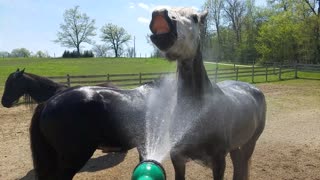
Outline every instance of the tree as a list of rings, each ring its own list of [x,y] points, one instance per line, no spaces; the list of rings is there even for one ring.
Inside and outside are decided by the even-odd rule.
[[[107,24],[101,28],[102,35],[101,36],[102,41],[106,42],[107,44],[114,52],[115,57],[120,57],[123,51],[123,45],[127,43],[130,39],[131,41],[131,36],[127,33],[125,29],[116,25],[109,23]]]
[[[257,39],[256,48],[261,56],[261,61],[263,62],[267,61],[284,62],[288,61],[295,62],[299,59],[299,50],[301,35],[300,27],[300,23],[296,22],[294,18],[291,13],[284,12],[284,13],[279,14],[271,17],[270,20],[262,25],[259,31],[259,35]]]
[[[94,53],[96,57],[107,57],[108,51],[110,49],[107,45],[103,44],[94,44],[92,50]]]
[[[10,55],[10,53],[6,51],[0,51],[0,57],[1,57],[5,58],[3,57],[9,57]]]
[[[221,54],[220,56],[222,44],[221,29],[221,23],[222,19],[221,19],[223,4],[223,0],[207,0],[207,3],[206,1],[205,6],[208,10],[208,16],[207,20],[210,21],[208,24],[214,24],[214,27],[216,31],[217,37],[217,49],[216,53],[218,54],[218,59],[221,59]],[[204,38],[207,39],[211,39],[209,38]],[[209,25],[208,26],[209,28]]]
[[[236,36],[236,40],[238,44],[241,43],[241,32],[244,18],[244,14],[246,10],[246,7],[244,2],[240,0],[226,0],[226,2],[225,9],[227,20],[228,18],[231,23],[232,28]]]
[[[135,54],[134,47],[129,47],[125,50],[127,51],[126,56],[132,58],[134,58]]]
[[[63,16],[64,16],[64,23],[59,25],[61,30],[62,31],[58,31],[57,35],[57,39],[53,42],[60,43],[62,46],[70,48],[75,48],[77,49],[78,57],[80,57],[80,46],[82,43],[86,43],[90,44],[93,42],[90,38],[96,35],[95,32],[95,20],[90,19],[85,13],[81,13],[79,10],[79,6],[75,6],[74,8],[66,10]]]
[[[18,49],[13,49],[11,53],[11,56],[14,57],[30,57],[31,53],[30,51],[25,48],[16,48]]]
[[[40,50],[36,52],[35,57],[41,58],[45,58],[49,57],[49,56],[48,52],[44,52]]]

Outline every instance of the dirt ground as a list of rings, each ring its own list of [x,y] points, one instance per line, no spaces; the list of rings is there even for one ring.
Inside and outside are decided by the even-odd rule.
[[[252,159],[251,168],[251,179],[256,180],[320,180],[320,81],[302,80],[294,80],[275,83],[266,83],[257,85],[266,95],[268,108],[267,115],[267,122],[265,130],[258,142]],[[22,179],[27,180],[34,179],[29,142],[29,138],[28,129],[32,113],[26,107],[22,106],[6,109],[0,106],[0,180]],[[126,155],[122,154],[103,154],[97,150],[92,158],[74,179],[78,180],[91,179],[112,179],[125,180],[130,179],[131,173],[138,161],[136,149],[131,151]],[[212,179],[212,174],[210,169],[201,166],[193,162],[187,164],[187,179],[194,180]],[[168,179],[173,179],[174,175],[173,169],[170,160],[165,160],[164,165],[167,172]],[[225,179],[232,179],[232,168],[229,156],[228,158]]]

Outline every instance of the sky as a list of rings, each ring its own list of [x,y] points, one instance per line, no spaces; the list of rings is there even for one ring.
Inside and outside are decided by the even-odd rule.
[[[160,1],[152,0],[68,0],[0,0],[0,51],[6,51],[10,52],[16,48],[26,48],[34,53],[39,50],[48,52],[51,57],[60,57],[65,49],[73,50],[52,42],[57,38],[56,34],[60,30],[59,26],[63,21],[63,14],[66,10],[74,7],[80,5],[80,12],[85,13],[91,18],[95,20],[96,31],[97,35],[93,40],[98,44],[102,44],[99,37],[101,34],[100,28],[106,24],[111,23],[124,28],[130,35],[136,39],[136,50],[137,56],[149,56],[153,49],[151,45],[147,43],[147,35],[150,34],[149,25],[151,18],[151,13],[154,8],[158,6],[177,6],[192,7],[200,10],[205,0],[162,0]],[[92,46],[84,43],[82,49],[90,50]],[[133,39],[127,45],[133,48]]]

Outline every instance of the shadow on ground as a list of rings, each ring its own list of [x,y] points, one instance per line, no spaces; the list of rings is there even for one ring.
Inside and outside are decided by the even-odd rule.
[[[91,158],[86,164],[80,171],[81,172],[92,172],[99,171],[105,169],[111,168],[117,165],[123,161],[125,159],[126,153],[110,153],[108,154],[94,158]],[[35,178],[34,170],[30,170],[25,176],[20,179],[21,180],[34,180]]]

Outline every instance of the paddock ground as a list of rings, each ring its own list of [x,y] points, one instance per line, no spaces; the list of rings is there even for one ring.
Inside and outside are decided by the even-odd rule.
[[[267,122],[265,130],[258,142],[252,159],[251,168],[251,180],[320,180],[320,81],[306,80],[293,80],[274,83],[270,83],[256,84],[265,93],[268,105],[267,118]],[[29,180],[34,179],[29,144],[29,140],[28,129],[32,113],[30,113],[26,107],[20,106],[10,109],[6,109],[0,106],[0,180],[20,179]],[[99,151],[96,151],[93,157],[82,170],[74,179],[78,180],[91,179],[108,179],[125,180],[130,179],[131,172],[137,163],[138,159],[136,150],[131,150],[126,156],[117,154],[103,154]],[[212,179],[212,175],[210,170],[191,161],[187,166],[187,179],[196,180]],[[173,169],[170,160],[166,160],[164,164],[169,180],[173,178]],[[232,179],[232,167],[228,156],[226,175],[227,180]]]

